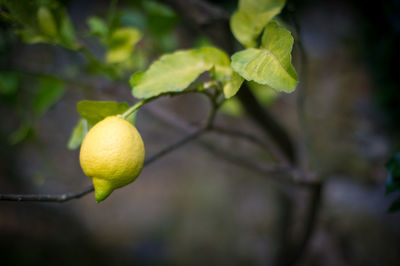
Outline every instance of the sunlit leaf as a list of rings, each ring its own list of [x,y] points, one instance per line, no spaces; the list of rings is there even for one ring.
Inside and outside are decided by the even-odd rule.
[[[293,38],[289,32],[275,22],[270,22],[267,26],[264,33],[260,49],[250,48],[244,50],[236,53],[232,56],[232,68],[248,81],[254,81],[260,84],[267,85],[276,90],[286,92],[292,92],[296,87],[298,82],[296,73],[291,63],[291,51],[293,44]]]
[[[206,46],[195,50],[203,59],[205,64],[214,66],[210,70],[212,76],[215,80],[223,82],[231,76],[233,71],[230,65],[230,61],[228,55],[223,51],[215,47],[210,46]]]
[[[257,38],[261,33],[263,29],[271,20],[273,18],[280,13],[282,9],[285,4],[285,0],[243,0],[239,2],[239,9],[231,16],[230,24],[232,32],[238,41],[242,43],[246,47],[255,47],[257,44]]]
[[[134,47],[141,38],[141,34],[140,31],[134,28],[119,28],[113,32],[108,43],[108,48],[106,58],[107,63],[116,63],[124,61],[128,59],[132,54]]]
[[[77,110],[81,117],[87,119],[88,123],[93,125],[102,120],[108,116],[112,116],[116,115],[121,114],[126,111],[130,107],[126,102],[119,103],[112,101],[91,101],[86,100],[80,101],[77,105]]]
[[[224,85],[223,90],[225,97],[225,98],[229,99],[230,98],[236,94],[240,88],[244,80],[240,75],[235,72],[234,71],[229,81]]]
[[[36,94],[33,101],[33,109],[35,114],[40,116],[44,113],[62,97],[65,91],[64,83],[60,80],[55,78],[45,77],[40,80],[39,85],[39,90]]]
[[[208,70],[212,67],[212,64],[205,62],[202,56],[200,56],[197,50],[187,50],[183,51],[179,51],[171,54],[164,55],[150,66],[146,72],[137,72],[133,74],[130,80],[133,96],[137,98],[150,98],[164,93],[181,91],[185,89],[202,73]]]

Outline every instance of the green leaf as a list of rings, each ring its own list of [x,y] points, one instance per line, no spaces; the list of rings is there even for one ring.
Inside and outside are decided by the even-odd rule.
[[[168,6],[158,2],[154,1],[146,0],[148,1],[143,1],[143,7],[146,13],[147,23],[147,28],[149,32],[156,36],[163,36],[169,33],[174,27],[178,23],[178,18],[174,11]]]
[[[39,116],[43,114],[62,97],[65,91],[64,83],[60,80],[55,78],[45,77],[40,80],[39,85],[39,90],[35,96],[33,102],[33,109],[35,114]]]
[[[73,130],[69,140],[68,143],[67,147],[70,149],[74,149],[78,148],[81,144],[88,130],[87,120],[81,118],[76,125]]]
[[[108,28],[106,23],[102,18],[95,16],[90,16],[87,22],[90,30],[90,34],[95,36],[106,37],[108,33]]]
[[[113,116],[124,113],[130,106],[125,102],[119,103],[112,101],[91,101],[86,100],[80,101],[77,105],[77,110],[81,117],[87,119],[88,123],[92,126],[98,122],[109,116]]]
[[[254,81],[263,85],[267,85],[276,90],[286,92],[292,92],[296,87],[298,82],[297,75],[291,63],[291,57],[290,53],[293,45],[293,38],[289,32],[275,22],[270,22],[267,26],[264,33],[260,49],[250,48],[244,50],[236,53],[232,56],[232,68],[248,81]]]
[[[75,30],[73,25],[68,15],[64,12],[63,12],[61,16],[60,31],[61,42],[67,47],[71,49],[77,49],[78,45],[76,39]]]
[[[286,0],[239,0],[239,4],[238,6],[239,10],[253,11],[258,12],[263,12],[274,9],[282,9],[285,4]]]
[[[222,82],[230,78],[233,71],[230,64],[229,56],[223,51],[215,47],[210,46],[206,46],[195,50],[203,59],[205,64],[213,66],[210,70],[212,78],[218,81]]]
[[[135,28],[131,28],[125,27],[127,28],[120,28],[114,31],[111,36],[108,42],[108,49],[106,57],[106,63],[117,63],[122,62],[130,58],[132,54],[134,46],[138,43],[142,36],[139,30]]]
[[[31,120],[25,120],[16,131],[15,131],[10,135],[8,140],[11,145],[14,145],[19,143],[28,137],[29,135],[33,130],[32,124]]]
[[[15,94],[18,88],[20,79],[18,74],[14,72],[4,72],[0,73],[0,94],[5,95],[10,95]]]
[[[157,96],[164,93],[182,91],[188,87],[193,81],[197,79],[200,74],[208,70],[212,67],[212,64],[205,62],[203,56],[199,55],[198,50],[186,50],[174,52],[176,53],[163,55],[160,59],[156,61],[144,72],[137,72],[131,76],[130,82],[133,96],[137,98],[149,98]]]
[[[232,97],[224,102],[221,107],[220,110],[224,113],[231,116],[236,117],[241,117],[245,112],[245,111],[241,103],[237,98],[238,97]]]
[[[231,18],[230,23],[231,29],[233,34],[238,41],[243,44],[246,48],[253,47],[257,46],[257,38],[261,33],[263,29],[271,20],[273,18],[280,13],[285,4],[285,0],[243,0],[239,2],[239,10],[234,13]]]
[[[235,72],[234,71],[229,81],[224,85],[223,90],[226,99],[232,98],[231,97],[233,96],[237,93],[241,86],[244,80],[240,75]]]
[[[57,37],[58,34],[57,29],[57,25],[53,15],[50,10],[46,7],[43,6],[38,9],[37,14],[37,15],[39,26],[43,34],[52,37]]]

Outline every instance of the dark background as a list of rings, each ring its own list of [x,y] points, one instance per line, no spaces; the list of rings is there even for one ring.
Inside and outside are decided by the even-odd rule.
[[[281,207],[280,186],[252,171],[231,164],[208,152],[195,141],[146,168],[135,183],[116,191],[104,202],[96,204],[93,194],[64,204],[0,202],[0,265],[272,265],[278,248]],[[300,77],[300,84],[306,79],[306,112],[312,144],[314,166],[326,181],[321,208],[310,244],[299,264],[333,266],[400,265],[400,214],[388,214],[387,208],[394,197],[385,197],[385,163],[399,147],[400,117],[399,67],[400,1],[304,1],[289,1],[281,16],[295,32],[295,22],[300,27],[299,35],[308,56],[307,76]],[[57,193],[78,190],[90,184],[90,180],[81,171],[78,158],[79,151],[69,151],[66,146],[70,133],[78,118],[74,105],[81,99],[132,101],[128,87],[103,87],[107,80],[90,78],[102,86],[90,91],[69,84],[65,96],[35,124],[35,130],[21,143],[10,145],[8,139],[22,121],[8,99],[0,99],[0,193]],[[137,126],[144,140],[148,156],[184,135],[153,116],[156,111],[170,113],[192,123],[198,123],[208,112],[207,102],[201,97],[190,95],[172,99],[166,98],[152,103],[139,114]],[[47,72],[69,65],[72,61],[84,64],[81,58],[61,48],[43,44],[27,45],[10,36],[9,25],[1,22],[2,39],[1,58],[2,69],[24,69]],[[299,143],[302,133],[298,120],[295,94],[281,94],[272,103],[264,104],[289,131],[291,136]],[[87,16],[107,14],[108,1],[72,1],[64,1],[78,30],[85,30]],[[180,48],[187,48],[199,42],[200,32],[180,20],[167,46],[152,50],[150,60],[158,57],[162,52]],[[240,140],[210,134],[202,139],[222,146],[226,151],[260,159],[266,158],[261,149]],[[245,114],[235,117],[223,112],[216,117],[218,124],[263,136],[259,129]],[[302,190],[287,189],[298,199],[295,214],[287,226],[297,230],[301,223]],[[31,97],[31,83],[26,79],[20,92],[22,99]],[[230,12],[235,9],[236,1],[213,1]],[[294,48],[295,69],[300,69],[299,48]],[[130,8],[133,1],[123,1],[119,8]]]

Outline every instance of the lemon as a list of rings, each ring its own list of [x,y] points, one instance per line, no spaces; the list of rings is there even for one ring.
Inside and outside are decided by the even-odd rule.
[[[80,163],[84,173],[92,179],[95,190],[95,198],[97,202],[102,201],[111,194],[113,190],[124,186],[134,181],[140,173],[143,166],[145,154],[144,144],[140,135],[136,128],[130,123],[122,118],[114,116],[110,116],[101,121],[91,128],[83,140],[80,152]]]

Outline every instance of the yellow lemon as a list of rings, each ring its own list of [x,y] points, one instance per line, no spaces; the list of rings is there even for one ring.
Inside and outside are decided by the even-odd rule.
[[[84,173],[92,179],[95,190],[95,198],[97,202],[104,200],[113,190],[124,186],[134,181],[140,173],[143,166],[145,155],[144,145],[141,136],[135,127],[130,123],[122,118],[114,116],[110,116],[101,121],[91,128],[83,140],[80,152],[80,163]]]

